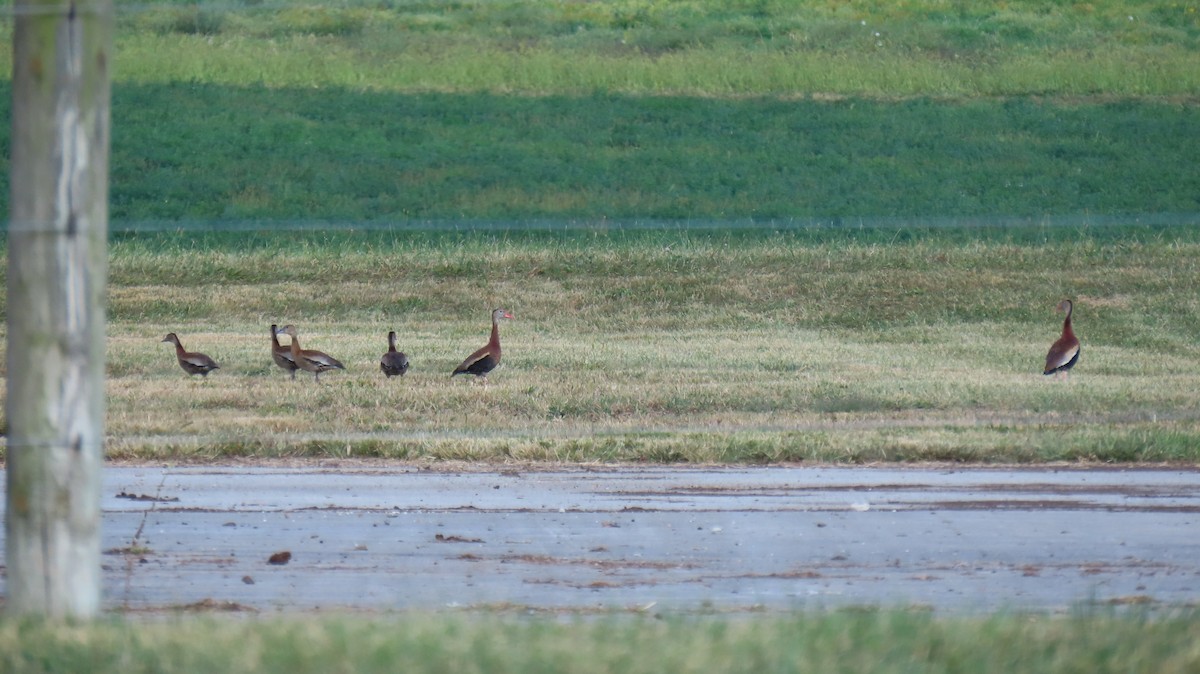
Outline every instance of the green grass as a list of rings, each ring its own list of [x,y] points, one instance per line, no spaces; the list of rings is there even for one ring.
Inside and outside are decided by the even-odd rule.
[[[861,48],[853,52],[761,51],[733,46],[607,51],[563,50],[541,45],[513,47],[487,44],[418,40],[401,45],[347,46],[329,38],[287,38],[284,51],[269,50],[251,39],[165,36],[145,36],[118,44],[120,53],[130,60],[118,81],[143,85],[179,81],[202,81],[228,86],[267,84],[284,87],[314,86],[352,90],[474,92],[533,95],[587,93],[597,90],[633,95],[680,95],[705,97],[756,96],[936,97],[1057,96],[1194,97],[1200,89],[1196,53],[1176,45],[1100,48],[1062,51],[1002,52],[943,57],[873,46],[870,28],[855,26]],[[152,54],[172,54],[172,59],[150,66]]]
[[[1190,168],[1200,152],[1200,116],[1193,105],[1166,102],[936,101],[729,99],[665,96],[641,97],[607,94],[529,97],[488,94],[404,94],[321,89],[240,88],[199,84],[117,85],[114,91],[110,216],[115,230],[148,222],[236,222],[385,223],[403,222],[478,223],[546,221],[797,222],[878,222],[898,217],[919,227],[930,221],[1076,218],[1200,213],[1200,174]],[[0,174],[0,208],[8,209],[7,172]],[[8,113],[8,87],[0,84],[0,112]],[[9,128],[0,129],[0,145],[7,146]]]
[[[1063,617],[1008,615],[969,619],[940,619],[921,612],[848,611],[787,617],[589,619],[566,621],[545,617],[513,617],[502,614],[475,617],[412,615],[369,619],[360,618],[219,620],[183,617],[151,622],[103,622],[83,627],[4,620],[0,625],[0,671],[33,674],[86,671],[94,674],[288,672],[448,672],[501,674],[505,672],[782,672],[874,673],[933,672],[984,674],[1006,672],[1074,673],[1143,672],[1182,674],[1200,667],[1200,623],[1189,613],[1154,618],[1098,614]]]
[[[854,2],[601,0],[589,2],[345,2],[314,4],[232,2],[209,6],[161,0],[119,10],[115,50],[110,214],[115,227],[164,220],[363,222],[562,219],[769,220],[871,218],[965,218],[1189,214],[1200,212],[1200,179],[1192,168],[1200,136],[1200,17],[1195,0],[1167,3],[1128,0],[1052,5],[1035,2]],[[7,212],[7,171],[0,171],[0,211]],[[10,49],[0,49],[0,72],[11,72]],[[8,126],[0,128],[0,154],[8,157]],[[0,43],[11,41],[12,22],[2,22]],[[0,91],[4,114],[11,95],[6,84]]]
[[[636,94],[742,95],[839,94],[859,96],[973,96],[1045,94],[1196,95],[1200,20],[1195,2],[1107,1],[1049,6],[1038,2],[905,2],[810,3],[775,0],[727,1],[606,0],[582,3],[491,0],[484,2],[352,2],[259,7],[249,2],[206,8],[164,2],[121,15],[118,33],[118,77],[134,82],[202,81],[228,85],[252,84],[417,90],[547,93],[586,93],[597,89]]]

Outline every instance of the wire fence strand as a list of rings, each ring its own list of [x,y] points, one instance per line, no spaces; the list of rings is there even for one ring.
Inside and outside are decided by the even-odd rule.
[[[136,15],[151,12],[168,10],[201,12],[217,14],[265,14],[309,7],[316,7],[334,10],[379,8],[380,2],[277,2],[247,3],[225,2],[182,3],[165,0],[161,2],[115,3],[112,8],[113,14],[120,16]],[[29,16],[65,16],[71,13],[94,13],[97,9],[92,6],[83,6],[78,3],[66,2],[55,4],[13,4],[0,8],[0,20]],[[385,7],[394,10],[404,8],[407,2],[389,2]]]

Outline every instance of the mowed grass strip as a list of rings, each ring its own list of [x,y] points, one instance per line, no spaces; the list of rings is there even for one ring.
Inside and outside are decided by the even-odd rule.
[[[248,237],[168,234],[126,235],[112,244],[108,365],[109,454],[123,458],[208,459],[224,456],[372,456],[413,460],[737,462],[818,461],[1196,461],[1200,435],[1200,346],[1197,342],[1200,250],[1189,230],[1167,229],[1154,234],[1105,235],[1039,244],[931,239],[888,246],[842,239],[827,244],[772,232],[594,232],[529,236],[489,233],[408,237],[402,233],[261,233]],[[337,356],[348,370],[325,374],[319,387],[306,372],[291,379],[269,360],[269,324],[297,323],[302,345]],[[1044,354],[1062,326],[1054,307],[1063,296],[1076,299],[1076,330],[1084,344],[1080,364],[1064,382],[1041,375]],[[505,360],[486,385],[448,375],[459,361],[486,341],[491,308],[504,307],[517,316],[500,326]],[[208,379],[187,378],[162,338],[169,331],[222,364]],[[392,328],[413,365],[405,378],[386,380],[377,367]]]
[[[1200,667],[1200,623],[1191,612],[1156,617],[1098,612],[1076,616],[1000,615],[983,618],[937,618],[921,611],[847,611],[789,616],[683,617],[597,616],[583,621],[551,616],[513,616],[500,609],[482,616],[404,614],[381,617],[274,618],[223,620],[182,615],[165,620],[100,622],[81,626],[7,620],[0,622],[0,671],[46,674],[73,672],[136,674],[143,672],[202,674],[340,672],[557,672],[868,672],[880,674],[920,671],[991,673],[1022,671],[1112,673],[1131,671],[1182,674]]]
[[[336,89],[240,87],[173,83],[114,87],[111,216],[117,225],[156,221],[280,221],[351,222],[569,220],[767,221],[811,218],[826,221],[888,218],[991,218],[1200,212],[1200,178],[1190,167],[1199,149],[1200,117],[1193,103],[1174,101],[985,99],[981,100],[799,100],[767,96],[728,98],[617,94],[595,90],[581,95],[519,96],[484,93],[388,93]]]
[[[582,94],[597,90],[633,95],[673,95],[706,97],[795,96],[813,95],[867,98],[928,97],[948,98],[1047,95],[1057,96],[1194,97],[1200,92],[1196,50],[1177,44],[1146,46],[1115,45],[1110,51],[1088,48],[932,53],[876,43],[871,28],[846,23],[848,43],[858,43],[859,49],[829,52],[783,49],[768,51],[735,46],[689,47],[648,52],[622,49],[614,39],[616,49],[566,50],[552,46],[493,44],[462,40],[430,44],[429,40],[369,45],[306,37],[282,40],[282,47],[239,37],[143,35],[118,40],[118,81],[139,84],[198,81],[227,86],[267,83],[281,87],[310,87],[401,92],[484,92],[527,95]]]

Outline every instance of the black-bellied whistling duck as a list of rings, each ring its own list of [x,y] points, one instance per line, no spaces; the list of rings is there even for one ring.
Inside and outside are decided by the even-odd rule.
[[[187,352],[181,344],[177,335],[173,332],[166,335],[161,341],[173,343],[175,347],[177,359],[181,368],[190,375],[198,375],[205,376],[211,371],[219,368],[218,364],[205,354],[196,352]]]
[[[1046,358],[1044,374],[1049,375],[1061,372],[1064,376],[1077,363],[1080,353],[1080,342],[1073,332],[1071,321],[1073,309],[1073,301],[1064,298],[1059,304],[1056,310],[1066,312],[1061,336],[1052,344]]]
[[[286,334],[291,337],[290,354],[298,368],[313,373],[315,379],[319,384],[319,373],[335,369],[345,369],[341,362],[325,353],[315,350],[301,349],[298,340],[298,329],[293,325],[288,325],[277,330],[277,334]]]
[[[270,325],[271,347],[271,352],[273,360],[278,367],[291,374],[291,378],[294,379],[296,370],[299,368],[291,354],[290,346],[286,347],[281,345],[278,340],[279,328],[274,324]]]
[[[409,368],[409,362],[405,353],[397,351],[395,343],[397,334],[393,331],[389,331],[388,336],[388,351],[381,357],[380,368],[387,378],[395,376],[403,376]]]
[[[470,355],[452,372],[451,377],[460,374],[472,374],[486,381],[486,377],[499,363],[501,359],[501,349],[498,324],[500,319],[513,319],[513,315],[506,310],[498,308],[492,312],[492,326],[490,338],[487,344]]]

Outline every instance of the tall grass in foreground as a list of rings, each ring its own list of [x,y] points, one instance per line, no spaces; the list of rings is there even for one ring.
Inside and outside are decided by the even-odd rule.
[[[917,671],[974,674],[1037,672],[1041,674],[1153,672],[1160,674],[1185,674],[1200,669],[1200,622],[1190,613],[1150,619],[1133,616],[1050,617],[1033,615],[1002,615],[986,618],[935,618],[923,613],[850,611],[785,617],[596,619],[570,622],[540,617],[403,615],[370,620],[359,618],[224,620],[180,618],[157,622],[103,622],[91,625],[64,626],[0,620],[0,673],[187,674],[374,672],[536,673],[541,672],[748,672],[904,673]]]

